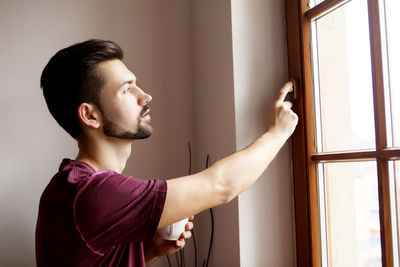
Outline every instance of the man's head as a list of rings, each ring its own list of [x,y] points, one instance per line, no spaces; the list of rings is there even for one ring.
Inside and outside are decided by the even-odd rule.
[[[152,132],[149,115],[144,113],[148,110],[147,104],[151,101],[151,96],[143,92],[136,84],[136,77],[126,67],[122,62],[123,52],[119,45],[111,41],[97,40],[89,40],[71,46],[61,50],[54,55],[44,69],[41,78],[41,85],[46,102],[51,113],[56,120],[70,135],[76,139],[82,135],[85,129],[102,129],[103,133],[107,136],[125,139],[137,139],[149,137]]]

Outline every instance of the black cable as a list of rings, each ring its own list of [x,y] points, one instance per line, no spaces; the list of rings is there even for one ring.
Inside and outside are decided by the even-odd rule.
[[[177,266],[180,267],[179,256],[178,258],[178,253],[175,253],[176,258]]]
[[[211,236],[210,241],[209,249],[206,263],[206,267],[208,267],[211,252],[213,243],[214,229],[214,222],[213,211],[211,207],[210,210],[209,208],[210,212],[210,213],[212,224]]]
[[[211,220],[212,226],[211,232],[211,236],[209,248],[207,259],[203,261],[203,267],[206,266],[208,267],[211,252],[213,243],[214,229],[214,222],[213,211],[214,210],[210,209]],[[178,267],[186,267],[184,248],[182,248],[179,252],[179,257],[177,253],[175,253],[176,260]],[[198,253],[194,229],[191,229],[194,247],[195,261],[195,267],[197,267],[198,257]],[[189,157],[189,169],[188,174],[191,175],[192,169],[192,158],[191,145],[189,141],[188,143]],[[208,168],[209,162],[209,155],[207,155],[206,162],[206,168]],[[170,259],[168,255],[166,255],[168,261],[169,267],[172,267]]]
[[[170,255],[166,255],[168,261],[169,267],[172,267],[171,262],[169,256]]]
[[[194,231],[194,229],[192,229],[191,232],[192,232],[192,236],[194,245],[195,255],[195,267],[197,267],[197,248],[195,236]]]
[[[207,259],[206,261],[203,261],[203,267],[205,266],[208,267],[209,262],[212,248],[214,233],[214,220],[213,211],[211,207],[209,210],[210,211],[211,221],[211,226],[212,226],[211,230],[211,234],[209,248]],[[209,164],[209,155],[207,155],[206,162],[206,168],[208,168]]]
[[[180,250],[179,251],[181,255],[181,267],[185,267],[182,265],[184,265],[184,261],[183,263],[184,260],[183,253],[184,255],[183,248]]]
[[[195,236],[194,229],[191,230],[194,247],[195,261],[195,265],[193,266],[197,267],[198,256],[196,240]],[[189,158],[189,170],[188,174],[191,175],[192,169],[192,157],[191,146],[190,142],[188,142]]]
[[[186,267],[186,263],[185,254],[185,250],[183,250],[183,267]]]

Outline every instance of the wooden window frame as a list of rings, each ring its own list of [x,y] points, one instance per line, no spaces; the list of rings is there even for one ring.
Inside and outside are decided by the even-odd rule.
[[[380,226],[382,254],[382,263],[384,267],[393,267],[392,237],[388,161],[400,159],[400,148],[387,148],[386,131],[384,88],[384,80],[382,64],[379,10],[379,0],[368,0],[368,7],[372,73],[375,125],[376,149],[372,150],[337,152],[339,153],[316,153],[315,125],[313,105],[311,50],[310,44],[311,32],[311,19],[322,15],[339,6],[346,4],[350,0],[327,0],[309,9],[307,0],[286,0],[286,18],[288,53],[288,66],[289,76],[297,81],[297,96],[293,108],[299,117],[299,123],[292,137],[294,193],[295,203],[296,247],[297,267],[321,267],[321,246],[317,180],[317,164],[323,162],[370,160],[377,160]]]

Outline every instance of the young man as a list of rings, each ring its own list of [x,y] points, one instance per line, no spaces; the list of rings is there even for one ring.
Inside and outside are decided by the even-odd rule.
[[[292,87],[291,83],[285,84],[267,116],[268,131],[246,148],[218,161],[207,169],[192,175],[169,180],[140,180],[121,174],[130,155],[132,142],[137,139],[147,138],[152,132],[148,103],[152,100],[150,96],[137,86],[135,76],[122,62],[123,54],[121,48],[112,41],[90,40],[63,49],[51,58],[42,73],[41,84],[49,110],[56,120],[78,143],[79,153],[75,160],[64,159],[58,172],[52,179],[41,196],[36,232],[36,254],[38,266],[144,266],[160,256],[175,252],[183,247],[193,225],[190,221],[180,239],[174,242],[161,240],[156,233],[157,229],[168,225],[212,207],[227,203],[254,183],[273,159],[295,129],[298,118],[292,111],[290,102],[285,101],[285,97]]]

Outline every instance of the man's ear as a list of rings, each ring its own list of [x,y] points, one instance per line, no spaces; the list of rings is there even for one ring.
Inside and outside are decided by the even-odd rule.
[[[78,116],[80,123],[81,123],[85,126],[96,129],[100,127],[101,121],[101,115],[99,110],[96,105],[87,103],[81,103],[78,108]]]

